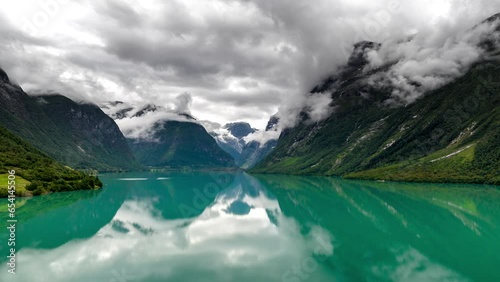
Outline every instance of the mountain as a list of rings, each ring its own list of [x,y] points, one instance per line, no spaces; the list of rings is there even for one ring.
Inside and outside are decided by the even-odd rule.
[[[246,169],[252,168],[266,156],[273,150],[278,140],[274,139],[266,140],[261,145],[261,141],[253,140],[249,137],[253,134],[257,134],[261,133],[260,131],[251,127],[250,124],[243,122],[236,122],[232,123],[225,124],[221,129],[210,133],[215,139],[220,148],[221,148],[233,157],[237,166]],[[276,117],[272,117],[267,126],[265,131],[269,132],[274,130],[274,125],[278,124]]]
[[[491,53],[493,53],[497,55],[500,55],[500,50],[497,46],[498,34],[500,34],[500,24],[497,24],[496,28],[493,30],[497,33],[497,38],[494,37],[496,36],[489,36],[482,38],[479,44],[481,47]],[[484,21],[479,25],[473,28],[476,28],[482,24],[486,23],[493,24],[496,22],[500,22],[500,13],[497,13]]]
[[[49,157],[28,143],[19,138],[4,128],[0,126],[0,178],[5,179],[4,183],[0,184],[0,197],[7,197],[9,194],[7,188],[3,185],[7,183],[8,171],[15,170],[16,182],[16,196],[26,196],[31,194],[38,195],[52,192],[78,190],[88,190],[103,186],[97,177],[87,175],[83,173],[62,165]]]
[[[187,167],[194,168],[219,168],[234,167],[234,161],[231,156],[219,148],[216,142],[206,131],[201,125],[191,122],[167,121],[161,121],[156,124],[154,129],[153,140],[129,139],[130,146],[138,161],[145,166],[177,168]]]
[[[257,141],[252,141],[246,144],[242,151],[241,157],[241,161],[239,166],[244,169],[250,169],[252,168],[261,161],[275,148],[278,141],[277,139],[273,139],[268,141],[263,144]]]
[[[250,124],[243,122],[237,122],[233,123],[230,123],[226,124],[223,128],[228,130],[231,134],[233,136],[240,139],[249,135],[257,131],[257,130],[251,127]]]
[[[235,167],[233,158],[219,147],[214,139],[207,132],[203,126],[198,123],[196,119],[187,113],[182,113],[159,106],[149,104],[141,106],[130,105],[122,102],[111,102],[101,106],[109,116],[115,118],[117,123],[123,125],[122,129],[127,137],[128,144],[139,163],[145,166],[159,168],[199,168],[204,169],[227,168]],[[129,123],[137,126],[128,127]]]
[[[85,155],[78,161],[76,167],[93,167],[93,162],[98,164],[105,169],[132,169],[141,167],[137,163],[123,135],[114,121],[105,114],[98,106],[91,104],[82,104],[76,103],[68,98],[61,95],[54,94],[37,97],[35,99],[45,113],[59,129],[61,129],[71,138],[70,142],[77,145],[78,150]],[[71,160],[63,158],[64,162],[70,163]]]
[[[90,168],[105,171],[112,170],[133,169],[139,167],[132,154],[123,135],[114,121],[103,112],[96,105],[77,103],[61,95],[55,94],[40,96],[29,96],[17,85],[11,83],[5,72],[1,70],[0,75],[0,125],[32,144],[40,150],[56,160],[77,169],[84,168]]]
[[[236,165],[240,166],[242,159],[242,151],[246,144],[245,137],[257,131],[257,130],[251,127],[249,123],[243,122],[235,122],[233,123],[229,123],[225,125],[219,130],[210,132],[210,133],[216,141],[220,148],[232,156],[236,163]]]
[[[239,166],[245,169],[250,169],[260,162],[268,155],[274,150],[278,141],[274,136],[270,138],[265,138],[262,140],[251,140],[245,144],[242,150],[241,157],[241,161]],[[263,134],[276,133],[276,127],[279,120],[277,116],[272,116],[268,122],[264,131]]]
[[[500,184],[500,80],[500,62],[497,56],[499,50],[486,50],[489,54],[474,64],[464,75],[437,89],[430,91],[411,104],[397,106],[386,102],[392,97],[393,89],[376,87],[368,82],[373,76],[384,75],[390,64],[365,72],[368,51],[379,49],[379,44],[371,42],[362,42],[356,45],[347,65],[312,89],[311,96],[331,91],[333,114],[320,122],[309,122],[307,112],[301,113],[301,122],[296,126],[283,131],[275,150],[252,171],[258,173],[278,173],[332,175],[354,178],[402,181],[459,182]]]

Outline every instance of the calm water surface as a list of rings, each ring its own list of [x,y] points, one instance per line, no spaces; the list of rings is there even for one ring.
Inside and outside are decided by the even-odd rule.
[[[227,173],[128,173],[101,175],[105,187],[100,191],[78,191],[18,200],[17,224],[17,272],[15,276],[7,273],[6,258],[0,269],[0,281],[143,282],[168,281],[394,281],[500,281],[500,190],[490,186],[384,183],[340,180],[332,178],[279,176],[255,176]],[[2,228],[0,239],[2,258],[7,256],[7,230]],[[6,200],[2,199],[0,217],[6,226]]]

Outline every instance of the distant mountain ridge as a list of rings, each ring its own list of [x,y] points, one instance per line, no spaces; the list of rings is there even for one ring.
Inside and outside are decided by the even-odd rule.
[[[235,122],[233,123],[229,123],[221,127],[223,128],[217,132],[212,131],[210,134],[216,141],[220,148],[232,156],[235,161],[236,165],[240,166],[242,151],[246,144],[243,138],[257,131],[253,128],[248,123],[244,122]]]
[[[223,131],[213,132],[210,133],[215,139],[220,147],[234,158],[236,165],[244,169],[248,169],[253,167],[272,151],[276,144],[277,140],[271,140],[262,145],[259,141],[247,140],[250,135],[259,132],[258,130],[253,128],[247,122],[234,122],[226,124],[222,127]],[[266,127],[266,131],[274,130],[274,122],[276,122],[275,117],[272,117],[270,121]]]
[[[137,128],[133,128],[124,132],[127,137],[127,141],[134,155],[140,164],[152,168],[160,168],[179,169],[183,168],[200,169],[221,169],[236,168],[233,158],[219,147],[214,139],[207,132],[203,126],[199,124],[193,116],[188,113],[172,111],[160,106],[149,104],[140,106],[132,105],[122,102],[109,102],[100,106],[119,123],[125,121],[137,121],[142,125]],[[141,119],[147,119],[149,123],[141,123]],[[135,134],[133,130],[138,130],[142,134]]]
[[[245,122],[235,122],[233,123],[229,123],[223,126],[223,128],[228,129],[228,130],[234,137],[238,138],[242,138],[247,136],[257,131],[257,129],[252,128],[250,124]]]
[[[128,139],[131,148],[139,162],[145,166],[161,168],[182,168],[187,167],[195,169],[200,168],[228,168],[235,167],[233,158],[219,147],[214,140],[201,125],[189,122],[169,121],[164,121],[158,123],[152,136],[154,141],[135,139]]]

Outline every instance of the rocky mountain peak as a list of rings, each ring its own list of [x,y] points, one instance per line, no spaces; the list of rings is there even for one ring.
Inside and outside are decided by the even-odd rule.
[[[160,110],[164,108],[163,107],[157,106],[153,104],[148,104],[143,107],[137,112],[132,116],[135,117],[140,117],[144,115],[149,112],[155,112]]]
[[[196,121],[197,119],[191,115],[186,113],[179,113],[179,115],[184,117],[188,119],[188,120],[192,120]]]
[[[245,122],[235,122],[233,123],[229,123],[223,126],[223,128],[228,130],[234,137],[238,138],[242,138],[256,131],[256,129],[252,128],[250,124]]]
[[[279,122],[279,117],[276,116],[276,115],[272,115],[266,126],[265,131],[269,131],[275,129],[277,125]]]
[[[10,83],[9,77],[8,76],[4,70],[0,68],[0,83],[4,84],[5,83]]]
[[[372,50],[378,50],[382,44],[369,41],[362,41],[357,43],[352,47],[354,47],[353,51],[348,60],[347,65],[348,67],[357,68],[361,68],[365,66],[368,62],[367,57],[367,53]]]
[[[346,65],[336,70],[333,75],[328,77],[311,90],[311,93],[322,93],[336,87],[340,85],[347,84],[355,80],[363,75],[363,70],[365,66],[369,63],[367,57],[368,52],[372,50],[378,50],[382,45],[379,43],[368,41],[362,41],[353,45],[353,50],[348,60]]]

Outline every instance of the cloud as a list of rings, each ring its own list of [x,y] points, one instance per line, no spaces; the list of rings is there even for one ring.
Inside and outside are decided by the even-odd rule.
[[[424,34],[420,33],[404,41],[388,41],[383,43],[380,49],[370,51],[367,55],[370,65],[367,71],[387,65],[392,65],[389,69],[371,78],[370,84],[380,88],[389,87],[393,89],[392,97],[387,103],[396,104],[407,104],[412,103],[427,92],[438,88],[461,76],[476,62],[487,54],[480,44],[487,38],[491,38],[499,44],[500,32],[494,32],[500,25],[500,18],[499,20],[489,23],[484,23],[473,28],[459,33],[450,37],[444,37],[440,29],[433,33]]]
[[[314,86],[344,64],[351,53],[353,44],[363,40],[369,40],[377,42],[396,41],[406,38],[410,35],[418,34],[422,38],[430,37],[427,43],[437,46],[456,33],[470,28],[493,13],[500,11],[500,3],[485,1],[429,1],[410,2],[406,1],[316,1],[311,5],[304,4],[303,1],[263,1],[255,1],[263,11],[270,16],[283,31],[288,40],[299,51],[295,55],[297,71],[301,80],[300,87],[289,96],[280,108],[280,128],[293,127],[297,122],[297,116],[303,110],[311,110],[309,104],[324,105],[327,101],[323,103],[315,103],[316,96],[312,96],[313,101],[304,98]],[[466,66],[476,59],[474,50],[458,44],[454,50],[444,55],[457,58],[466,55],[459,64]],[[435,87],[443,82],[424,76],[420,79],[422,84]],[[332,110],[325,106],[325,112],[312,110],[314,114],[324,112],[313,119],[317,121],[327,116]],[[427,66],[419,65],[423,72],[427,68],[432,68],[435,62],[429,61]],[[379,57],[372,57],[371,61],[379,64],[385,61]],[[411,71],[411,61],[406,66],[402,65],[401,71]],[[394,95],[406,95],[402,91]],[[446,58],[450,61],[454,58]]]
[[[191,113],[202,120],[209,120],[223,124],[237,120],[244,120],[262,129],[270,116],[279,109],[283,124],[294,125],[298,108],[306,106],[306,96],[311,88],[346,62],[354,43],[363,40],[382,42],[404,38],[412,34],[432,35],[432,45],[437,46],[451,34],[468,29],[500,9],[499,1],[443,0],[404,1],[390,0],[320,0],[312,2],[293,0],[224,0],[118,1],[65,1],[47,0],[53,8],[42,7],[37,0],[26,0],[5,5],[0,13],[0,64],[16,82],[29,91],[42,89],[61,93],[75,99],[98,103],[117,100],[140,104],[154,103],[161,105],[172,103],[179,93],[187,92],[192,94]],[[412,66],[401,66],[401,72]],[[424,79],[425,83],[431,84],[435,82]]]
[[[211,133],[212,132],[216,132],[220,130],[223,130],[222,127],[222,125],[218,123],[210,121],[203,120],[198,122],[205,128],[207,132]],[[225,132],[227,132],[227,129],[224,129],[224,133]]]
[[[317,93],[306,98],[305,112],[308,114],[310,122],[318,122],[330,116],[334,109],[330,106],[331,101],[332,103],[331,93],[328,92],[324,93]]]
[[[276,140],[279,138],[281,131],[272,130],[270,131],[257,131],[243,138],[246,143],[249,143],[255,141],[259,143],[261,147],[265,145],[268,142],[272,140]]]
[[[139,196],[121,203],[119,209],[110,221],[91,237],[72,241],[58,247],[44,250],[25,248],[19,251],[19,257],[23,257],[23,271],[18,271],[19,281],[76,281],[153,281],[160,278],[170,281],[246,281],[250,277],[262,281],[279,281],[290,267],[304,262],[304,258],[313,258],[318,255],[329,257],[334,255],[334,247],[331,234],[320,226],[311,224],[307,226],[310,231],[302,232],[300,223],[293,218],[283,214],[277,200],[267,196],[256,187],[252,187],[254,195],[250,196],[241,186],[234,185],[220,195],[204,209],[199,216],[185,219],[167,219],[161,216],[166,212],[155,207],[156,199],[143,199]],[[332,280],[332,274],[322,267],[318,267],[315,271],[308,274],[312,280],[321,281]],[[1,268],[0,280],[9,281],[8,265],[3,264]],[[183,204],[171,206],[172,210],[190,211],[193,207]],[[248,206],[247,212],[243,213],[232,207],[239,204]],[[193,200],[194,207],[198,206],[198,201]],[[192,266],[197,265],[197,270],[193,271]]]
[[[162,106],[151,104],[132,104],[120,101],[107,102],[100,105],[104,112],[114,119],[125,137],[132,139],[138,139],[152,142],[156,142],[155,135],[165,121],[177,121],[199,123],[197,120],[185,115],[191,112],[190,107],[192,99],[190,94],[185,92],[178,95],[173,102]],[[207,125],[216,126],[218,123],[209,123],[205,122]]]
[[[149,112],[139,117],[128,117],[121,119],[115,120],[120,129],[123,133],[125,137],[132,139],[138,139],[148,141],[155,142],[154,135],[157,131],[162,121],[173,121],[192,122],[196,122],[183,116],[181,116],[176,113],[158,111],[156,112]]]
[[[185,92],[177,96],[175,102],[174,101],[175,107],[175,111],[178,113],[182,113],[189,114],[191,113],[190,106],[191,108],[192,98],[191,93]]]

